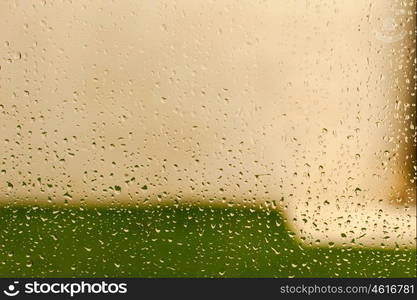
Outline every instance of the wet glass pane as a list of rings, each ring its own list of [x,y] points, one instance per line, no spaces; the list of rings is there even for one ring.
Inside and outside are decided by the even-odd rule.
[[[149,277],[416,277],[416,199],[415,2],[410,0],[318,1],[205,1],[201,0],[155,1],[95,1],[3,0],[0,6],[0,276]]]

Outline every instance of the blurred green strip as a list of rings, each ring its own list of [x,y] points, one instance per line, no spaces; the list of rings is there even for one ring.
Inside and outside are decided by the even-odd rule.
[[[292,239],[278,212],[231,208],[173,207],[128,209],[124,208],[52,208],[28,207],[0,207],[0,277],[215,277],[416,277],[416,250],[379,250],[348,248],[303,248]]]

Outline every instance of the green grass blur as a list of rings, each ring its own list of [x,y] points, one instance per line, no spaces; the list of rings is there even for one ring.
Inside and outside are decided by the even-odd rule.
[[[416,277],[416,251],[404,249],[378,250],[348,247],[339,248],[324,247],[320,248],[302,247],[292,237],[278,212],[233,208],[175,207],[171,206],[156,208],[58,208],[30,206],[24,207],[11,206],[0,208],[0,277],[215,277]]]

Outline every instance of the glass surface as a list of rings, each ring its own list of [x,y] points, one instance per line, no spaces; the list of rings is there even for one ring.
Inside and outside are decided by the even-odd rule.
[[[0,6],[0,276],[149,277],[183,276],[190,277],[289,277],[416,277],[416,196],[415,1],[370,0],[276,1],[205,1],[201,0],[155,1],[44,1],[3,0]]]

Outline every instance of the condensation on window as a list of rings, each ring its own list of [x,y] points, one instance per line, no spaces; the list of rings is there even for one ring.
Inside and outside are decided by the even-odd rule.
[[[415,2],[410,0],[322,1],[188,1],[67,1],[4,0],[0,4],[0,212],[1,216],[0,275],[137,276],[332,276],[415,276],[416,202]]]

